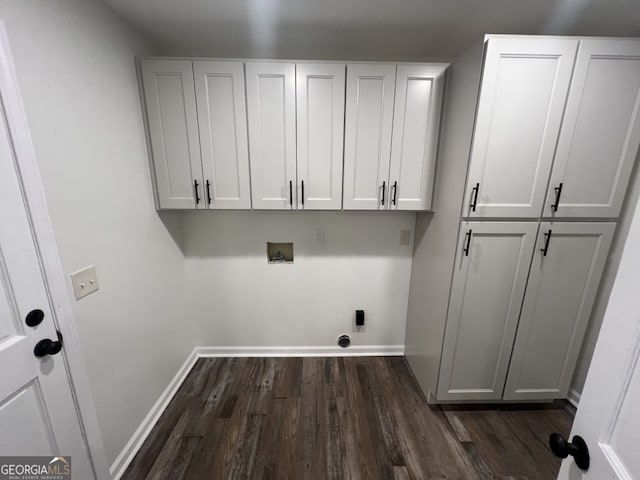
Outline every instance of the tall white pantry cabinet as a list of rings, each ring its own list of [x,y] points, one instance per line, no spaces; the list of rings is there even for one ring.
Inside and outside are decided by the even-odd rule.
[[[407,330],[407,357],[424,391],[432,402],[481,401],[527,401],[566,398],[606,262],[640,142],[640,40],[551,37],[496,36],[486,37],[471,141],[467,176],[462,201],[450,294],[443,329],[444,339],[440,352],[421,351],[409,337],[428,330],[414,325],[420,321],[419,314],[410,313]],[[415,253],[425,263],[412,268],[427,268],[430,253]],[[412,291],[409,311],[416,312],[415,305],[423,305]]]

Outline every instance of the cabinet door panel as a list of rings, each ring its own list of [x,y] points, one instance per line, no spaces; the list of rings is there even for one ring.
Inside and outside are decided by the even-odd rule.
[[[296,207],[295,188],[290,193],[290,185],[296,186],[295,64],[289,63],[264,62],[246,62],[246,83],[248,114],[250,161],[251,169],[252,201],[254,209],[292,209]]]
[[[202,199],[202,169],[199,145],[192,62],[185,60],[143,60],[141,64],[142,76],[157,194],[159,208],[182,209],[205,208],[205,203]],[[196,203],[194,182],[198,182],[200,202]]]
[[[614,218],[619,215],[631,171],[640,143],[640,40],[583,40],[580,46],[555,161],[543,216],[566,217]],[[557,212],[552,206],[556,201],[556,189],[561,182],[562,186]]]
[[[431,210],[432,204],[439,126],[444,87],[446,64],[416,66],[398,65],[397,71],[391,157],[389,181],[391,186],[391,194],[390,209],[405,210]]]
[[[345,122],[344,187],[344,210],[369,210],[386,209],[388,205],[389,187],[388,183],[393,113],[396,65],[353,64],[347,66],[347,92]]]
[[[335,64],[313,63],[313,64],[296,64],[297,126],[297,174],[300,191],[298,208],[311,209],[340,210],[342,203],[342,175],[345,89],[345,64]]]
[[[566,397],[604,266],[616,223],[553,223],[543,222],[541,224],[515,343],[503,399],[516,400],[552,399]],[[547,240],[545,236],[551,230],[546,257],[542,252]]]
[[[242,62],[204,61],[197,61],[193,63],[204,180],[205,184],[205,199],[207,199],[206,182],[209,182],[210,204],[205,200],[210,209],[251,209],[249,177],[249,165],[244,82],[244,67]]]
[[[487,223],[463,222],[458,241],[458,247],[437,390],[437,400],[496,400],[502,398],[503,388],[523,297],[538,224],[533,222]],[[467,246],[469,254],[465,255],[464,250]]]
[[[463,215],[470,217],[525,217],[536,218],[540,216],[568,89],[578,41],[566,39],[509,39],[490,39],[487,47],[473,140]],[[475,210],[469,207],[477,197]]]

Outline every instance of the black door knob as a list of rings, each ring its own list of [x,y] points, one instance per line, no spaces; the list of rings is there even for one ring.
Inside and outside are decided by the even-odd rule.
[[[36,345],[34,349],[34,355],[37,357],[43,357],[49,355],[53,355],[57,354],[61,351],[63,344],[63,339],[62,335],[58,330],[57,334],[58,340],[54,341],[47,339],[40,340]]]
[[[578,435],[574,436],[570,444],[562,435],[556,433],[552,433],[549,438],[549,445],[554,455],[560,458],[566,458],[570,455],[573,456],[576,464],[580,469],[586,471],[589,469],[590,461],[590,457],[587,445],[584,439]]]
[[[26,325],[30,327],[34,327],[38,325],[43,321],[44,317],[44,312],[39,309],[35,309],[26,314],[25,321]]]

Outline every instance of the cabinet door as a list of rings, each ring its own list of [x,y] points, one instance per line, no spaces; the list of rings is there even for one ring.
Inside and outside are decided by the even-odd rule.
[[[246,70],[246,84],[248,115],[250,161],[251,169],[252,202],[254,209],[296,209],[296,156],[295,63],[263,62],[247,62],[245,66]]]
[[[187,60],[142,60],[141,67],[144,93],[155,178],[158,208],[182,209],[205,208],[202,184],[202,168],[200,154],[192,62]]]
[[[578,41],[569,39],[519,38],[491,38],[487,44],[472,147],[463,214],[469,217],[521,217],[538,218],[541,214],[548,180],[575,57]]]
[[[208,61],[195,61],[193,65],[194,71],[198,118],[204,181],[204,200],[210,209],[251,209],[249,177],[249,165],[244,82],[244,67],[242,62]]]
[[[441,362],[436,399],[441,400],[497,400],[502,398],[503,388],[523,297],[538,225],[534,222],[485,223],[463,222],[461,226]]]
[[[344,187],[344,210],[375,210],[388,208],[389,188],[388,180],[389,173],[396,65],[353,64],[347,66],[347,90],[345,124]]]
[[[310,209],[339,210],[342,204],[342,181],[345,81],[345,64],[312,63],[314,64],[296,64],[297,128],[297,176],[300,189],[298,208]]]
[[[574,369],[615,228],[615,223],[543,223],[541,224],[515,343],[505,389],[504,400],[524,400],[566,398]]]
[[[582,40],[580,46],[573,79],[559,141],[543,216],[566,217],[616,218],[619,214],[640,141],[640,40]]]
[[[397,67],[395,100],[389,182],[391,186],[389,208],[397,210],[432,210],[432,202],[440,118],[447,64],[414,66],[401,65]]]

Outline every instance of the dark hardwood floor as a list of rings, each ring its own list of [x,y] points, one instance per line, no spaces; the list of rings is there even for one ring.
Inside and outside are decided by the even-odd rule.
[[[160,479],[376,479],[527,479],[534,480],[555,479],[560,464],[547,447],[548,433],[556,431],[568,437],[572,415],[560,404],[532,406],[428,406],[402,357],[353,357],[349,358],[223,358],[199,360],[124,475],[125,480]]]

